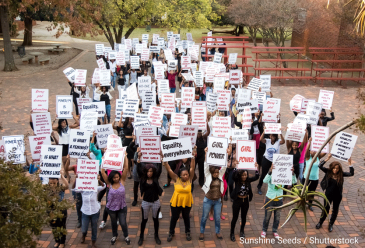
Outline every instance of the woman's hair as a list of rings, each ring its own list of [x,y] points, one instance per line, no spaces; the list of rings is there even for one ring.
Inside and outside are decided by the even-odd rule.
[[[119,171],[117,171],[113,170],[113,172],[112,170],[108,176],[108,180],[110,184],[113,184],[114,183],[113,179],[116,174],[118,174],[121,179],[121,175]]]
[[[126,117],[124,122],[123,123],[123,127],[126,127],[128,125],[130,118],[131,117]]]
[[[108,92],[109,88],[109,86],[102,86],[101,85],[101,90],[103,90],[103,87],[107,88],[106,89],[106,92]]]
[[[179,170],[177,175],[179,176],[177,177],[181,177],[181,175],[183,171],[187,171],[189,175],[189,171],[187,167],[181,167]]]
[[[152,179],[153,178],[156,176],[156,172],[157,170],[155,166],[153,164],[149,163],[147,165],[146,163],[143,169],[143,173],[142,180],[145,181],[149,178],[148,177],[147,174],[150,169],[152,169],[153,173]]]
[[[278,134],[270,134],[271,137],[272,135],[275,139],[274,143],[278,141]]]
[[[68,123],[67,119],[59,119],[58,122],[58,126],[57,131],[60,136],[62,136],[62,128],[61,124],[64,120],[66,122],[66,126],[68,127]]]
[[[247,173],[247,177],[245,182],[244,183],[247,187],[249,183],[248,180],[248,170],[237,170],[236,174],[235,175],[234,181],[242,183],[242,176],[245,171]]]
[[[341,185],[343,184],[343,171],[341,163],[337,162],[339,161],[335,161],[331,163],[329,167],[329,171],[328,171],[327,175],[330,179],[334,174],[333,175],[333,170],[337,165],[339,168],[339,170],[337,174],[337,183]]]
[[[215,170],[219,170],[219,167],[217,166],[211,166],[210,165],[209,170],[212,175],[215,171]]]

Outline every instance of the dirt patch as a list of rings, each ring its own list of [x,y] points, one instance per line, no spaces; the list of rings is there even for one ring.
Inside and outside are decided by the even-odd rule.
[[[38,49],[26,50],[26,56],[33,52],[42,52],[44,55],[38,57],[38,59],[50,57],[49,64],[44,65],[36,64],[34,61],[30,64],[23,64],[22,59],[17,52],[13,52],[15,63],[19,71],[6,72],[2,71],[4,67],[4,54],[2,51],[0,54],[0,77],[16,77],[23,76],[36,73],[41,72],[58,69],[82,52],[82,50],[74,48],[70,48],[66,49],[66,51],[59,54],[48,54],[48,48],[40,48]]]

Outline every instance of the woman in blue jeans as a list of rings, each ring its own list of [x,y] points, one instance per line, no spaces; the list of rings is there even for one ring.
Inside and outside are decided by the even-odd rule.
[[[73,185],[73,191],[81,193],[83,202],[81,209],[82,215],[82,236],[81,243],[85,243],[85,240],[87,233],[90,221],[91,221],[92,235],[91,239],[92,241],[92,248],[96,248],[95,243],[96,245],[97,233],[97,224],[100,214],[100,202],[98,202],[98,193],[106,188],[106,184],[100,180],[100,175],[98,175],[98,185],[97,192],[89,191],[75,190],[76,182],[77,178]],[[78,178],[78,176],[75,177]]]
[[[113,98],[110,93],[110,92],[114,91],[114,88],[111,86],[102,86],[95,92],[99,94],[100,94],[99,99],[99,101],[103,101],[105,102],[105,106],[108,122],[109,123],[110,123],[111,107],[110,99],[111,101]],[[103,121],[104,121],[104,116],[103,119],[102,117]]]

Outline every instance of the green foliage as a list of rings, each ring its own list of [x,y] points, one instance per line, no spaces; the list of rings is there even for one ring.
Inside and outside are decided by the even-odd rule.
[[[31,175],[25,173],[21,165],[16,165],[0,161],[0,226],[0,233],[1,247],[13,248],[24,247],[36,247],[36,236],[40,235],[44,227],[49,226],[52,219],[59,218],[63,216],[61,212],[62,209],[68,209],[72,207],[72,203],[64,199],[60,203],[58,194],[55,195],[48,185],[43,186],[37,174]],[[54,231],[55,236],[68,232],[62,229],[58,229]]]

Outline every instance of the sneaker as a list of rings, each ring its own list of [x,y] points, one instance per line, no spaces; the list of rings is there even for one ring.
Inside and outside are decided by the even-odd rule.
[[[261,188],[258,188],[258,194],[261,195],[262,195],[262,193]]]
[[[155,234],[155,241],[157,245],[161,245],[161,241],[158,236],[158,235]]]
[[[81,222],[78,222],[77,226],[75,227],[80,228],[81,228]]]
[[[103,229],[106,225],[107,224],[103,221],[102,221],[99,227],[101,229]]]
[[[261,234],[261,238],[266,238],[266,232],[262,231]]]
[[[136,206],[137,205],[137,201],[134,200],[132,203],[132,206]]]
[[[113,246],[117,240],[117,236],[116,236],[112,237],[112,239],[110,241]]]
[[[174,235],[173,234],[169,234],[167,240],[167,242],[171,242]]]
[[[158,218],[160,219],[164,218],[162,216],[162,213],[160,211],[159,214]]]
[[[130,241],[129,237],[127,237],[123,240],[125,241],[127,245],[130,245],[131,241]]]
[[[138,242],[138,246],[142,246],[143,244],[143,239],[144,239],[141,235]]]
[[[187,241],[191,241],[192,239],[189,231],[188,233],[187,231],[186,235],[186,239]]]
[[[279,239],[281,237],[277,234],[279,233],[273,232],[274,237],[275,239]]]
[[[117,221],[117,225],[119,226],[119,221]]]
[[[313,212],[313,207],[311,206],[310,205],[309,210]]]

